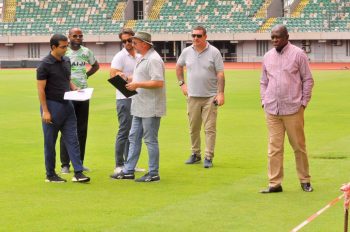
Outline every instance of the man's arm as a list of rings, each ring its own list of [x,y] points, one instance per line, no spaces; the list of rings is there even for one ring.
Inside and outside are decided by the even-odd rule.
[[[98,61],[96,61],[87,72],[86,74],[87,76],[88,77],[92,75],[97,71],[98,71],[100,67]]]
[[[122,71],[118,69],[111,68],[110,71],[110,78],[115,77],[113,76],[119,75],[123,72]]]
[[[71,80],[70,82],[70,90],[75,91],[75,90],[79,90],[81,88],[78,88]]]
[[[220,106],[224,104],[224,96],[225,80],[224,71],[219,71],[218,73],[217,71],[218,87],[218,92],[216,97],[215,98],[217,105]]]
[[[307,57],[303,52],[300,57],[300,60],[299,69],[301,77],[302,85],[302,97],[301,101],[303,106],[306,108],[307,105],[311,98],[313,85],[314,85],[314,82],[311,71],[310,70]]]
[[[128,76],[125,75],[122,71],[122,70],[111,68],[110,71],[110,78],[111,78],[117,75],[121,76],[125,81],[130,82],[132,81],[132,75]]]
[[[42,121],[45,123],[52,123],[52,120],[51,115],[49,111],[47,106],[45,90],[47,80],[38,80],[37,83],[38,94],[40,103],[42,110]]]
[[[263,108],[264,106],[264,102],[265,94],[268,84],[269,81],[267,77],[267,73],[266,68],[264,63],[263,61],[262,68],[262,73],[260,81],[260,90],[261,104]]]
[[[184,70],[183,66],[182,66],[178,64],[176,66],[176,73],[178,81],[183,81],[184,84],[183,84],[180,86],[182,91],[185,96],[188,96],[187,85],[184,82]]]
[[[131,82],[126,85],[126,88],[131,91],[133,91],[137,89],[138,88],[152,89],[159,88],[163,87],[164,83],[164,81],[149,80],[151,81],[137,82]]]

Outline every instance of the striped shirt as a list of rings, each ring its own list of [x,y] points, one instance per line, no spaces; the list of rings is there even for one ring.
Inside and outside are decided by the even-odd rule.
[[[266,112],[273,115],[288,115],[296,113],[302,105],[306,107],[311,98],[311,95],[314,82],[309,66],[307,57],[303,50],[288,42],[288,44],[284,47],[280,53],[274,48],[266,53],[263,60],[262,70],[262,74],[260,82],[260,88],[261,102]]]

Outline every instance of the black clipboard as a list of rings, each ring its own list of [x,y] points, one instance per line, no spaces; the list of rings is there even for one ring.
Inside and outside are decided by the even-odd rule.
[[[116,75],[116,76],[109,79],[108,80],[111,84],[117,88],[124,96],[128,98],[138,93],[136,92],[138,91],[131,91],[126,88],[126,86],[127,82],[121,77],[118,75]]]

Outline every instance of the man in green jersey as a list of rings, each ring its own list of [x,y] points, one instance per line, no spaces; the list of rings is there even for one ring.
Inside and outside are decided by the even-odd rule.
[[[79,89],[88,88],[87,79],[99,69],[99,65],[92,51],[86,47],[82,46],[83,38],[83,31],[79,28],[73,28],[69,30],[69,37],[70,44],[65,55],[70,58],[71,64],[71,80]],[[83,164],[85,153],[85,148],[87,136],[88,121],[89,111],[89,100],[85,101],[73,101],[74,108],[77,120],[77,132],[79,141],[80,149],[80,157]],[[60,155],[62,166],[61,171],[63,175],[69,173],[69,164],[70,160],[65,146],[63,140],[65,138],[61,136],[60,143]],[[90,64],[91,67],[87,72],[86,68],[86,64]],[[84,167],[84,171],[88,171],[88,168]]]

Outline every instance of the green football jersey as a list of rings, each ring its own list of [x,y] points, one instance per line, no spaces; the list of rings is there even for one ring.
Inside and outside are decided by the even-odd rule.
[[[86,68],[86,64],[88,64],[93,65],[96,61],[96,60],[92,51],[86,47],[82,46],[81,46],[79,50],[72,50],[69,46],[65,55],[69,57],[71,61],[71,79],[74,84],[78,87],[81,88],[87,88],[88,86],[87,81]]]

